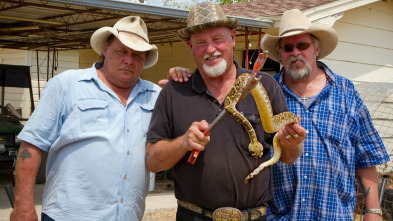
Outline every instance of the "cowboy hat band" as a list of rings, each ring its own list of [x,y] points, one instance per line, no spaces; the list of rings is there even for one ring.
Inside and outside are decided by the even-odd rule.
[[[332,27],[325,25],[317,23],[312,23],[299,9],[295,9],[285,11],[281,18],[279,30],[279,36],[272,36],[267,34],[262,38],[261,42],[261,46],[262,50],[269,52],[269,58],[277,62],[280,62],[278,44],[280,40],[285,37],[307,33],[312,35],[319,40],[319,47],[320,47],[318,59],[324,58],[328,55],[334,50],[337,45],[338,41],[337,33]]]
[[[144,69],[151,67],[157,63],[158,57],[158,51],[157,47],[153,44],[149,44],[147,28],[144,22],[140,17],[136,16],[129,16],[119,20],[113,27],[103,27],[95,31],[91,37],[90,42],[93,49],[100,55],[104,54],[103,53],[105,43],[110,35],[114,35],[123,44],[133,50],[138,51],[147,51],[146,58],[144,65]]]
[[[189,12],[188,17],[187,27],[182,29],[177,32],[178,38],[184,41],[187,41],[193,33],[209,28],[218,27],[227,27],[231,29],[236,28],[238,24],[238,18],[227,18],[224,12],[221,7],[217,4],[210,2],[202,2],[204,3],[197,4],[192,7]]]

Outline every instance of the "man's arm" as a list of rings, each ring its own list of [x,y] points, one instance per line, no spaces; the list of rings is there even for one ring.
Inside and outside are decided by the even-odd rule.
[[[34,198],[34,189],[36,178],[37,172],[39,168],[43,151],[37,147],[29,143],[23,141],[19,149],[15,171],[16,190],[15,197],[14,208],[11,214],[10,221],[29,220],[39,220],[35,209]]]
[[[362,168],[355,171],[357,181],[364,196],[365,202],[365,209],[380,209],[379,198],[378,185],[378,181],[376,168],[377,167],[373,166],[372,167]],[[364,221],[371,220],[380,220],[382,221],[382,217],[380,215],[376,214],[366,213],[364,217]]]
[[[148,143],[146,151],[146,165],[150,171],[155,172],[166,170],[171,168],[187,153],[195,149],[196,150],[202,151],[210,140],[210,136],[203,135],[203,131],[208,128],[208,123],[204,120],[200,122],[194,122],[190,127],[185,134],[170,141],[166,140],[161,140],[155,143]]]

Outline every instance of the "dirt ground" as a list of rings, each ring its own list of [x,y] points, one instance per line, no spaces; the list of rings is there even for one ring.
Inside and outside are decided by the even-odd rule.
[[[143,221],[170,221],[175,220],[176,209],[161,209],[163,210],[159,210],[151,212],[145,212],[143,219]],[[173,192],[174,187],[173,186],[173,181],[167,180],[163,180],[158,177],[157,177],[154,188],[154,191],[150,191],[149,193],[158,193]]]

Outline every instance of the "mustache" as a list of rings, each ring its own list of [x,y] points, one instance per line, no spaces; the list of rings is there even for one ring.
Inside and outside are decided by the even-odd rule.
[[[204,55],[204,59],[207,59],[208,57],[215,56],[221,56],[221,53],[217,51],[212,54],[206,54]]]
[[[298,62],[296,61],[301,61],[305,63],[307,62],[305,58],[301,55],[296,55],[298,56],[291,56],[289,60],[289,63]]]
[[[129,71],[133,71],[131,72],[135,71],[135,68],[131,66],[123,66],[118,68],[120,69],[118,70]]]

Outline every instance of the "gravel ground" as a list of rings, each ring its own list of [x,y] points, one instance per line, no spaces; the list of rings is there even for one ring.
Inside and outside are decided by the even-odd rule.
[[[144,215],[143,221],[168,221],[175,220],[176,209],[166,209],[164,210],[160,210],[152,212],[146,213]]]
[[[175,219],[176,209],[163,209],[159,210],[150,212],[145,212],[144,216],[143,221],[174,221]],[[156,180],[154,188],[154,190],[148,193],[158,193],[173,192],[174,187],[173,186],[173,181]]]

